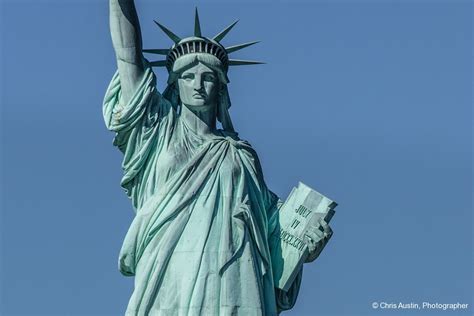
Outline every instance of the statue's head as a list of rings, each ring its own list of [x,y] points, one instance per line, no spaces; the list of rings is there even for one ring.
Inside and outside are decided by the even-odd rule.
[[[218,105],[220,97],[227,91],[226,86],[229,81],[227,77],[228,64],[229,62],[225,48],[218,43],[210,39],[202,37],[190,37],[181,40],[172,47],[167,56],[166,65],[169,72],[168,85],[178,91],[179,98],[178,102],[194,110],[202,111],[206,111],[216,107]]]
[[[165,98],[169,100],[176,106],[185,106],[194,111],[214,111],[218,120],[222,123],[225,129],[232,130],[228,109],[231,105],[227,87],[227,69],[219,58],[211,54],[199,52],[185,54],[176,59],[172,64],[169,71],[168,86],[164,93]]]
[[[228,110],[230,103],[227,87],[228,80],[227,73],[229,66],[240,65],[260,64],[262,62],[229,59],[228,54],[254,44],[258,42],[250,42],[225,48],[219,43],[238,21],[233,23],[211,39],[203,36],[202,37],[198,13],[196,8],[194,36],[182,39],[161,24],[155,21],[158,26],[174,41],[174,45],[169,49],[148,49],[142,50],[147,53],[166,55],[166,60],[154,61],[149,64],[155,67],[166,67],[169,73],[168,86],[164,93],[165,97],[175,105],[184,105],[194,110],[205,111],[216,108],[217,117],[226,129],[232,129]]]
[[[179,97],[182,104],[193,110],[200,111],[206,111],[215,109],[227,83],[223,78],[225,73],[219,60],[210,55],[198,53],[196,54],[189,54],[177,59],[173,66],[173,71],[170,75],[171,82],[177,82],[176,88],[178,89]]]

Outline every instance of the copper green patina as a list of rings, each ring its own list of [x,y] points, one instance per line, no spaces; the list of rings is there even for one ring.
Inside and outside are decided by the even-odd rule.
[[[203,37],[196,10],[194,37],[182,39],[157,22],[160,27],[175,43],[170,49],[142,50],[140,28],[133,0],[110,0],[110,23],[113,43],[117,57],[118,69],[109,86],[105,97],[103,110],[106,126],[116,133],[114,143],[124,155],[122,186],[132,201],[136,215],[125,238],[120,254],[119,268],[124,275],[135,276],[135,288],[126,310],[127,315],[272,315],[294,307],[301,280],[301,265],[285,265],[285,257],[291,256],[291,262],[311,262],[319,255],[332,233],[325,219],[321,218],[307,226],[300,237],[283,237],[279,209],[283,203],[266,186],[256,152],[249,143],[240,139],[234,130],[228,110],[230,103],[227,87],[227,71],[229,66],[251,64],[256,62],[229,59],[228,54],[255,42],[224,48],[219,42],[235,24],[231,25],[213,38]],[[157,91],[153,66],[165,66],[169,73],[168,86],[163,93]],[[285,286],[276,287],[282,282],[275,280],[273,270],[289,270]],[[165,60],[148,62],[142,55],[142,51],[166,56]],[[300,241],[288,255],[279,242],[294,245],[296,240]],[[217,119],[221,123],[222,129],[215,128]]]

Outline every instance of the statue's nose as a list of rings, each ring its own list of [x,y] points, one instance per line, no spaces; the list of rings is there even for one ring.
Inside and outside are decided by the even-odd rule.
[[[194,89],[197,90],[201,90],[203,87],[203,81],[201,77],[199,76],[197,76],[194,81]]]

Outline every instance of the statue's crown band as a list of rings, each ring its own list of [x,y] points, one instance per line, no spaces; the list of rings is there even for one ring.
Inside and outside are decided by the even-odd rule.
[[[220,45],[209,40],[205,38],[190,38],[189,40],[185,39],[179,43],[174,46],[169,52],[167,56],[166,62],[166,66],[168,71],[172,71],[173,63],[179,58],[183,56],[188,54],[199,53],[209,54],[214,56],[220,60],[225,70],[229,69],[228,68],[229,62],[228,55],[225,49]]]
[[[144,49],[143,52],[148,53],[163,55],[167,56],[166,60],[153,61],[149,64],[154,67],[166,67],[170,73],[173,68],[173,64],[178,58],[188,54],[197,53],[211,54],[217,58],[222,62],[224,70],[227,71],[229,66],[238,65],[262,64],[262,62],[245,60],[229,59],[228,54],[257,43],[257,41],[236,45],[224,48],[220,43],[220,42],[233,27],[238,22],[236,21],[227,27],[218,34],[212,38],[203,37],[201,33],[201,28],[197,9],[196,7],[195,16],[195,20],[194,37],[190,37],[182,39],[167,28],[161,24],[155,21],[157,25],[175,43],[171,49]]]

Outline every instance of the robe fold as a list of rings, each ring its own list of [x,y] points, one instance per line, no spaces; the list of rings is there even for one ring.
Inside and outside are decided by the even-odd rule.
[[[211,136],[198,135],[181,120],[175,107],[156,90],[156,79],[149,66],[134,95],[126,106],[120,103],[121,92],[119,74],[115,74],[109,86],[104,100],[103,113],[107,128],[115,132],[114,144],[124,153],[122,186],[132,201],[136,215],[125,238],[119,257],[119,269],[124,275],[135,276],[135,288],[127,308],[126,315],[276,315],[279,311],[291,308],[296,300],[301,278],[301,271],[288,293],[274,288],[268,241],[278,225],[278,197],[266,187],[256,152],[247,142],[239,139],[236,134],[218,130]]]

